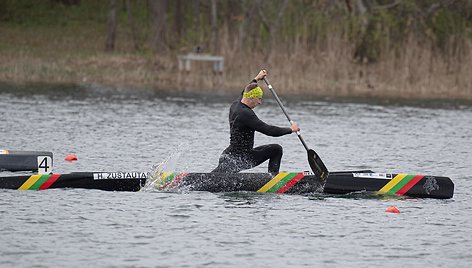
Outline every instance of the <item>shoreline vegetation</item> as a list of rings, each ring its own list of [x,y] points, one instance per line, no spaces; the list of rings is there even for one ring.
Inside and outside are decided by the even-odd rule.
[[[4,11],[0,18],[0,81],[19,83],[39,82],[56,83],[91,83],[123,87],[140,87],[183,92],[202,91],[225,93],[239,91],[263,68],[269,70],[269,76],[280,94],[288,94],[327,97],[364,97],[414,99],[472,100],[472,4],[468,1],[373,1],[364,0],[342,1],[286,1],[282,0],[238,1],[197,0],[193,1],[92,1],[80,0],[23,1],[5,0],[0,5],[0,9]],[[177,56],[197,51],[225,57],[224,73],[214,73],[209,62],[193,62],[191,72],[178,71]]]

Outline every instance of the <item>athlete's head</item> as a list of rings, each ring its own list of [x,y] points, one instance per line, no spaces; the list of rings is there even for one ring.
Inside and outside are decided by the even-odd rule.
[[[252,109],[256,107],[258,105],[262,103],[262,99],[263,93],[262,89],[256,84],[258,83],[251,83],[246,86],[246,87],[243,92],[243,95],[242,102],[249,106]]]

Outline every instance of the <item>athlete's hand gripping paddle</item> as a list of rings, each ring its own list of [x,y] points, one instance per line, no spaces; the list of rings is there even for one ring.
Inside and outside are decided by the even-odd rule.
[[[318,155],[313,149],[309,149],[301,135],[299,131],[297,131],[297,135],[307,152],[308,156],[308,161],[311,168],[316,177],[320,179],[325,182],[329,174],[328,170]],[[266,77],[264,77],[264,80],[272,94],[273,94],[277,102],[288,120],[292,125],[292,121],[293,122],[286,111],[278,96]]]

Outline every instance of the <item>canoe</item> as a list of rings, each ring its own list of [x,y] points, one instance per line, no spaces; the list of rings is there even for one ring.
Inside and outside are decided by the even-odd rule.
[[[53,164],[52,162],[53,156],[52,152],[38,151],[29,151],[7,150],[0,150],[0,171],[4,170],[9,171],[38,171],[38,169],[44,169],[44,173],[49,173],[52,169]]]
[[[266,192],[296,194],[307,194],[321,192],[332,194],[346,194],[356,192],[363,192],[386,195],[392,195],[425,198],[447,199],[453,197],[454,185],[450,178],[446,177],[414,174],[399,174],[377,173],[369,171],[353,171],[331,172],[325,184],[309,172],[281,172],[275,175],[268,173],[203,173],[165,172],[154,177],[148,172],[77,172],[65,174],[55,174],[7,176],[0,176],[0,188],[7,189],[32,190],[42,190],[56,188],[75,188],[96,189],[112,191],[139,191],[147,184],[152,184],[153,189],[164,190],[174,190],[182,189],[188,191],[230,192],[246,191],[253,192]]]
[[[60,174],[40,174],[28,175],[6,176],[0,175],[0,189],[37,190],[42,190],[58,188],[71,188],[96,189],[110,191],[138,191],[144,186],[147,179],[150,175],[149,173],[129,172],[124,173],[120,172],[105,173],[101,172],[97,173],[93,172],[72,172],[74,173]],[[115,177],[102,178],[100,174],[127,174],[126,177],[121,178]]]

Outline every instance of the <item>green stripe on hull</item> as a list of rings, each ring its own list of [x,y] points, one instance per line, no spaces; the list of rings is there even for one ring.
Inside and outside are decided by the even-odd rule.
[[[38,190],[41,185],[52,175],[50,174],[45,174],[41,176],[29,189],[30,190]]]
[[[393,195],[395,194],[412,179],[416,175],[407,175],[391,189],[388,192],[388,194]]]
[[[172,173],[162,181],[159,183],[161,186],[166,184],[173,180],[174,178],[178,173],[174,172]]]
[[[271,188],[266,192],[275,192],[285,185],[287,183],[293,178],[297,175],[299,174],[293,172],[288,174]]]

